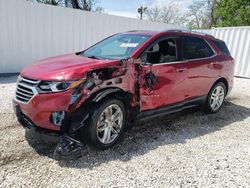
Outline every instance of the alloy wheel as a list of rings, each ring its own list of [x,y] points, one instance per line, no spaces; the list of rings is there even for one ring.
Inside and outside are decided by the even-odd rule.
[[[109,144],[113,142],[119,135],[121,131],[123,125],[123,121],[124,119],[122,110],[119,106],[115,104],[110,104],[112,105],[107,106],[102,112],[97,122],[97,127],[96,129],[97,133],[97,137],[100,142],[104,144]]]
[[[219,85],[220,86],[215,87],[213,91],[212,92],[210,99],[210,105],[212,110],[214,111],[218,110],[221,106],[224,100],[225,94],[224,88],[223,87]]]

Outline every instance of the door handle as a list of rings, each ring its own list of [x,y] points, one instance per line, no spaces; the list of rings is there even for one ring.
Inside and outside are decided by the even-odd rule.
[[[186,68],[177,68],[176,71],[179,72],[183,72],[188,69]]]

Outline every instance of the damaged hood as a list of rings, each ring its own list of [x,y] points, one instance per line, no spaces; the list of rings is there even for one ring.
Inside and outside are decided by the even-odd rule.
[[[86,77],[86,73],[91,70],[103,68],[117,65],[117,63],[121,62],[118,60],[102,60],[89,58],[74,54],[70,54],[72,55],[67,55],[54,57],[41,60],[27,67],[21,72],[21,76],[32,79],[37,80],[60,81],[64,80],[67,81],[71,80],[75,80]]]

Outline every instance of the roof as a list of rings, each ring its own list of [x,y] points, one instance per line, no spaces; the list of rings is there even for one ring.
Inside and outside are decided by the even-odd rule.
[[[146,30],[133,30],[125,32],[126,33],[140,34],[145,35],[155,35],[161,33],[161,31]]]
[[[214,36],[204,33],[196,31],[186,30],[170,29],[166,30],[159,31],[143,30],[133,30],[125,32],[126,33],[142,34],[145,35],[156,35],[162,33],[169,33],[167,32],[175,33],[179,33],[192,34],[196,35],[205,36],[209,37],[214,38]]]

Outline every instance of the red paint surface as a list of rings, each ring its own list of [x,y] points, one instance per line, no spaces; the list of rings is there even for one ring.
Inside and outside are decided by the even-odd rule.
[[[115,86],[134,95],[132,107],[140,105],[141,111],[159,108],[165,106],[191,99],[197,97],[207,95],[210,89],[216,80],[220,78],[225,78],[229,85],[230,91],[233,83],[234,61],[231,57],[227,57],[220,52],[211,42],[209,36],[203,36],[192,34],[178,32],[152,33],[139,32],[136,34],[149,34],[153,36],[132,54],[133,59],[138,59],[141,53],[155,40],[163,36],[179,36],[177,35],[196,36],[206,39],[209,44],[213,47],[217,54],[215,57],[209,59],[188,61],[180,63],[156,65],[157,66],[146,66],[140,67],[137,60],[137,64],[130,60],[124,63],[127,65],[122,66],[114,73],[113,78],[119,76],[123,79],[122,83]],[[60,56],[42,60],[24,69],[21,74],[24,77],[37,80],[75,80],[86,77],[86,73],[92,70],[104,68],[120,66],[121,62],[114,60],[101,60],[91,59],[73,54],[71,55]],[[23,104],[19,103],[23,113],[31,119],[37,126],[54,130],[59,130],[59,128],[50,123],[50,119],[51,113],[57,111],[68,110],[71,95],[71,91],[66,92],[49,94],[41,94],[36,96],[27,104]],[[152,91],[145,87],[144,75],[151,70],[156,76],[158,81]],[[91,96],[91,91],[75,107],[79,107],[87,98]],[[136,93],[135,87],[135,83],[139,83],[140,86],[139,93]],[[94,92],[109,86],[95,87]],[[109,87],[115,87],[113,85]]]
[[[71,91],[66,92],[50,94],[42,94],[34,96],[34,98],[27,104],[23,104],[16,101],[14,102],[18,104],[19,104],[22,112],[23,113],[32,120],[33,123],[38,126],[44,128],[58,131],[61,129],[57,127],[50,122],[51,113],[54,112],[67,110],[68,108],[71,96]]]

